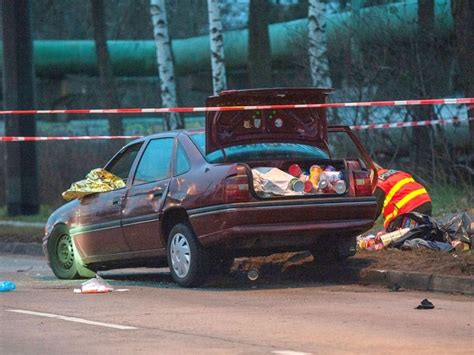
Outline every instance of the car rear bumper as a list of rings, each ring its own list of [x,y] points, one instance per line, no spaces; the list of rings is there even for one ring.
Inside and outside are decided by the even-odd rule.
[[[376,200],[372,197],[359,198],[304,199],[291,200],[265,201],[212,206],[189,210],[190,221],[199,240],[206,247],[221,247],[231,249],[299,248],[317,243],[318,238],[354,236],[373,227],[376,210]]]

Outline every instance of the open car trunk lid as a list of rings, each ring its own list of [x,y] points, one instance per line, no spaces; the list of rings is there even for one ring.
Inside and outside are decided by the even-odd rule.
[[[301,108],[277,109],[264,109],[229,111],[212,111],[206,113],[206,154],[231,146],[264,142],[273,143],[299,143],[312,145],[327,151],[327,127],[326,110],[322,108]],[[238,106],[278,105],[324,103],[331,89],[300,88],[278,88],[276,89],[259,89],[232,91],[225,91],[216,96],[209,97],[206,102],[207,107]]]

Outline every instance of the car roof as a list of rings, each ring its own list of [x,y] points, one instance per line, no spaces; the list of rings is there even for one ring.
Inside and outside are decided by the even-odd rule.
[[[169,137],[175,137],[181,134],[190,135],[198,133],[203,133],[205,132],[204,128],[194,128],[192,129],[182,129],[169,131],[165,131],[156,133],[138,138],[132,141],[125,145],[126,146],[132,145],[138,143],[151,139]]]

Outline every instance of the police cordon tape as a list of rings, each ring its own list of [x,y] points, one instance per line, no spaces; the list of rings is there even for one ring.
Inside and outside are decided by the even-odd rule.
[[[409,100],[387,101],[354,102],[346,103],[328,103],[306,104],[261,105],[239,106],[205,107],[185,107],[163,108],[129,108],[107,109],[64,109],[42,110],[6,110],[0,111],[0,115],[23,115],[46,114],[125,114],[154,113],[180,113],[203,112],[228,111],[257,110],[282,109],[319,108],[361,107],[388,106],[434,105],[469,104],[474,104],[474,98],[452,98],[448,99],[431,99]]]
[[[141,135],[124,135],[118,136],[98,135],[96,136],[0,136],[0,142],[13,142],[36,141],[62,141],[85,140],[117,139],[134,139],[144,137]],[[434,120],[415,121],[407,122],[390,123],[380,124],[359,125],[355,126],[353,125],[348,127],[354,130],[377,129],[383,129],[426,126],[433,125],[457,124],[474,120],[474,117],[470,117],[466,120],[462,120],[458,118]]]
[[[392,123],[376,124],[360,125],[350,126],[350,128],[354,130],[377,129],[399,128],[408,127],[414,127],[434,125],[458,124],[464,121],[465,122],[474,120],[474,117],[470,117],[466,120],[462,120],[456,117],[450,119],[428,120],[417,121],[403,122]]]

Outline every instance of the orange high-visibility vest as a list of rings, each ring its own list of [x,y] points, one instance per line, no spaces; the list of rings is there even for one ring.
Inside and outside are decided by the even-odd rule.
[[[383,190],[385,197],[382,213],[384,218],[384,228],[386,229],[391,221],[396,217],[401,214],[407,213],[412,211],[423,204],[431,201],[429,194],[423,186],[415,181],[411,175],[402,171],[382,169],[378,171],[378,178],[377,187]]]

